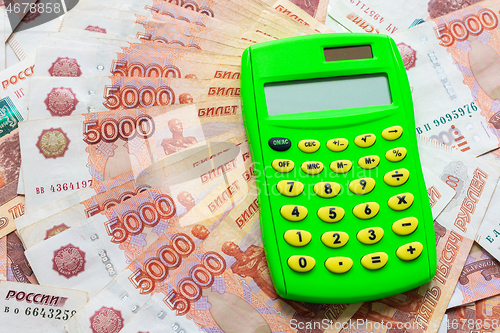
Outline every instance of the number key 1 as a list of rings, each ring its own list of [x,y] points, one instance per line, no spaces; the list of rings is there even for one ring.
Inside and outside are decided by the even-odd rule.
[[[308,231],[300,230],[289,230],[285,232],[284,237],[285,241],[290,245],[297,247],[305,246],[306,245],[310,242],[312,237],[310,233]]]

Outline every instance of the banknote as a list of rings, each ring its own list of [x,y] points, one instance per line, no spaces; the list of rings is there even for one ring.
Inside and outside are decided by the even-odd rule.
[[[164,21],[166,18],[179,20],[185,22],[195,23],[197,25],[234,37],[256,43],[275,39],[268,36],[257,32],[250,27],[247,27],[239,21],[238,25],[228,22],[206,15],[166,2],[164,2],[162,13],[146,6],[136,3],[129,5],[123,4],[119,2],[110,0],[96,2],[102,5],[131,12],[147,17],[151,17],[157,20]]]
[[[1,297],[0,305],[2,309],[2,331],[7,332],[66,332],[64,326],[68,319],[72,317],[87,301],[87,293],[81,291],[37,285],[23,284],[14,282],[0,281],[0,293]]]
[[[325,23],[329,1],[325,0],[308,1],[302,0],[289,0],[293,3],[298,6],[307,13],[318,20],[320,22]]]
[[[141,10],[135,10],[123,5],[118,2],[109,0],[98,4],[96,2],[85,1],[80,1],[75,10],[66,16],[67,23],[63,23],[63,27],[67,24],[71,27],[79,28],[82,21],[84,22],[90,16],[98,16],[101,18],[112,18],[130,26],[130,31],[134,31],[133,35],[146,39],[149,35],[154,36],[149,32],[135,32],[135,30],[141,31],[141,24],[143,29],[147,27],[151,28],[166,29],[191,36],[194,36],[227,45],[244,48],[257,42],[241,36],[235,35],[238,30],[222,32],[220,27],[216,29],[211,29],[198,23],[185,20],[178,20],[167,15],[157,13],[143,9]],[[106,33],[117,34],[126,34],[125,29],[106,29]],[[260,41],[267,40],[259,37],[256,32],[250,32],[252,36],[257,35]],[[79,20],[75,20],[77,16]]]
[[[241,58],[238,56],[231,56],[207,51],[203,51],[196,48],[188,48],[173,44],[155,43],[134,38],[121,37],[117,39],[101,38],[103,34],[87,30],[73,29],[67,29],[71,30],[72,34],[61,32],[51,34],[45,39],[40,47],[46,47],[61,48],[61,44],[66,48],[80,49],[88,47],[96,48],[101,52],[113,52],[127,54],[131,52],[139,52],[151,53],[157,55],[162,54],[163,57],[170,57],[170,53],[175,54],[182,53],[182,56],[190,60],[197,60],[201,62],[213,62],[231,65],[241,65]],[[75,38],[74,32],[77,32],[77,41]],[[39,72],[34,75],[38,76]],[[92,75],[83,75],[86,76],[94,76]]]
[[[452,200],[456,193],[456,192],[441,179],[426,167],[422,166],[423,173],[432,212],[433,218],[436,219],[443,210],[448,203]]]
[[[49,21],[44,21],[46,19],[36,11],[24,16],[17,28],[18,31],[14,31],[8,39],[7,42],[9,46],[20,60],[23,60],[27,57],[34,55],[36,48],[42,41],[45,38],[51,33],[58,29],[62,21],[61,16]],[[47,1],[39,0],[39,1],[44,3]],[[63,8],[58,9],[62,10]]]
[[[4,235],[4,237],[0,237],[0,280],[7,280],[7,239]]]
[[[224,49],[223,46],[229,46],[237,48],[245,48],[253,44],[252,42],[229,36],[220,32],[202,27],[193,23],[165,18],[161,21],[129,12],[108,7],[89,2],[81,1],[74,10],[66,14],[62,27],[72,28],[85,30],[90,25],[101,30],[105,34],[110,34],[141,38],[142,39],[168,43],[172,42],[176,36],[182,36],[186,39],[195,38],[201,48],[204,49],[204,44],[211,45],[220,44],[221,54]]]
[[[453,1],[431,0],[406,2],[388,1],[381,2],[373,0],[353,1],[355,0],[336,0],[330,8],[329,13],[333,18],[352,32],[365,32],[391,35],[395,33],[403,31],[431,19],[435,19],[480,1],[481,0]]]
[[[24,120],[28,119],[28,112],[27,108],[28,102],[28,96],[30,79],[34,72],[34,57],[32,56],[0,72],[0,79],[2,87],[0,95],[0,99],[9,97],[12,103],[21,115]]]
[[[242,131],[241,123],[218,122],[217,114],[234,112],[238,105],[230,104],[222,105],[214,103],[217,107],[210,107],[200,110],[193,104],[184,106],[173,112],[167,112],[162,108],[130,109],[30,121],[21,123],[20,133],[22,137],[21,149],[25,163],[23,170],[26,192],[26,205],[29,212],[70,194],[76,190],[88,187],[96,188],[103,181],[133,170],[137,175],[156,160],[178,153],[191,146],[204,145],[212,140],[220,140],[218,136],[231,130]],[[113,126],[105,124],[117,122],[122,134],[112,132]],[[216,121],[204,123],[201,119],[212,119]],[[79,133],[84,133],[83,141]],[[44,177],[39,176],[43,169]]]
[[[375,327],[379,327],[379,332],[385,332],[405,329],[417,332],[437,332],[453,292],[458,281],[480,224],[491,198],[496,183],[500,174],[496,167],[467,154],[427,139],[419,141],[419,149],[422,161],[431,158],[434,164],[434,172],[441,171],[439,177],[456,190],[457,194],[435,221],[434,225],[437,251],[437,271],[435,277],[427,284],[396,296],[364,303],[351,320],[361,324],[353,327],[349,326],[344,332],[351,332],[370,331]]]
[[[28,260],[25,255],[25,249],[17,233],[14,231],[2,238],[5,238],[6,254],[6,276],[8,281],[31,284],[38,284],[38,281]]]
[[[195,203],[192,197],[187,198],[180,183],[181,192],[176,196],[172,185],[172,192],[168,192],[169,186],[165,185],[161,189],[151,188],[111,208],[102,215],[96,215],[52,237],[29,248],[25,253],[39,280],[42,284],[72,288],[87,291],[91,298],[132,261],[160,238],[167,234],[170,235],[180,228],[197,231],[202,226],[206,230],[219,223],[235,206],[234,202],[247,197],[250,190],[248,185],[237,180],[243,176],[241,171],[246,169],[244,164],[224,174],[225,178],[220,181],[204,195],[213,200],[215,195],[224,195],[225,191],[230,193],[230,197],[226,194],[221,202],[217,202],[217,209],[211,206],[205,208],[203,216],[192,212],[179,214],[174,197],[182,204],[194,209],[202,203]],[[66,264],[68,256],[79,263],[75,266]],[[182,219],[189,220],[185,227],[179,227]],[[47,265],[54,261],[53,269],[47,269]],[[54,253],[52,257],[45,254]]]
[[[486,298],[500,294],[500,263],[476,243],[474,243],[468,256],[454,292],[450,301],[448,308],[470,303]]]
[[[274,39],[289,37],[304,33],[297,31],[284,29],[273,21],[268,20],[260,16],[251,15],[250,13],[242,9],[238,10],[239,7],[233,7],[229,3],[227,7],[214,5],[210,9],[206,6],[198,7],[194,7],[186,5],[182,6],[178,6],[172,3],[161,0],[151,0],[144,6],[139,8],[144,8],[154,13],[175,17],[179,16],[179,9],[183,18],[186,10],[196,14],[200,14],[201,17],[205,16],[240,27],[246,30],[255,32],[261,35]],[[136,9],[137,4],[131,1],[121,2],[124,3],[130,8]]]
[[[476,237],[476,242],[497,260],[500,260],[500,251],[499,242],[497,239],[500,234],[500,226],[498,221],[498,217],[500,213],[500,205],[496,204],[500,199],[500,189],[498,183],[492,198],[492,202],[489,206],[479,229],[478,235]]]
[[[136,196],[149,189],[162,189],[163,193],[169,193],[170,199],[176,207],[176,215],[180,218],[181,224],[194,224],[201,218],[214,218],[220,209],[214,209],[209,204],[214,198],[203,199],[216,188],[221,186],[221,181],[226,182],[225,188],[231,186],[230,173],[244,163],[252,163],[248,160],[249,152],[245,137],[243,133],[231,142],[221,143],[210,145],[210,152],[205,148],[191,154],[188,158],[177,163],[173,163],[167,158],[155,163],[134,181],[116,187],[109,191],[98,194],[80,203],[40,221],[37,221],[19,231],[26,249],[78,224],[88,218],[97,214],[102,214],[110,221],[113,217],[115,206],[129,200],[144,200]],[[203,163],[199,162],[207,159],[211,156],[216,156],[211,160]],[[245,193],[244,187],[240,184],[239,191]]]
[[[155,106],[196,103],[219,97],[240,97],[240,79],[199,79],[163,77],[146,77],[96,76],[94,77],[33,77],[29,96],[30,114],[30,120],[59,117],[111,110],[123,108],[130,109],[137,107],[145,108]]]
[[[17,196],[4,203],[0,207],[0,239],[16,229],[15,220],[23,216],[25,212],[25,207],[24,203],[25,201],[23,196]]]
[[[109,75],[119,76],[152,77],[176,77],[206,79],[216,78],[237,79],[240,75],[240,65],[225,64],[223,59],[219,60],[211,53],[202,51],[196,52],[183,52],[185,49],[172,49],[168,51],[164,48],[160,48],[143,51],[141,44],[123,49],[119,47],[110,47],[107,52],[100,48],[80,43],[81,48],[55,47],[38,47],[35,62],[37,68],[36,77],[60,76],[67,77],[85,77]]]
[[[494,89],[489,83],[494,77],[494,71],[480,69],[482,64],[490,62],[492,48],[500,31],[498,27],[480,25],[482,33],[469,33],[469,30],[463,30],[467,37],[458,39],[449,30],[450,23],[455,20],[460,25],[469,13],[473,18],[491,15],[492,19],[499,20],[493,10],[477,4],[454,13],[435,20],[424,23],[392,36],[397,44],[405,65],[410,83],[415,110],[416,132],[477,156],[497,148],[499,140],[495,133],[494,128],[487,114],[492,115],[496,109]]]

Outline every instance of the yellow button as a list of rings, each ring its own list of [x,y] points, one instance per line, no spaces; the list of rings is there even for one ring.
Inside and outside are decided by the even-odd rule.
[[[290,257],[289,256],[288,263],[289,267],[293,270],[297,272],[302,273],[307,272],[313,269],[315,265],[315,259],[309,256],[305,256],[295,255]]]
[[[334,182],[320,182],[315,184],[314,188],[314,192],[320,197],[325,198],[330,198],[334,197],[340,192],[341,188],[339,184]]]
[[[352,268],[353,262],[351,258],[345,257],[332,257],[328,259],[327,259],[325,263],[325,266],[330,272],[338,274],[342,274],[347,272]]]
[[[335,152],[340,152],[345,150],[348,146],[348,140],[344,138],[335,138],[337,139],[332,139],[327,142],[327,148],[332,151]]]
[[[317,161],[306,161],[308,162],[304,162],[301,167],[302,171],[306,173],[307,174],[313,175],[318,174],[322,171],[324,167],[322,163]]]
[[[350,191],[356,194],[361,195],[366,194],[372,191],[375,185],[375,180],[372,178],[359,178],[361,179],[352,180],[354,181],[350,182],[349,187]]]
[[[317,215],[323,222],[332,223],[340,221],[343,217],[344,217],[345,213],[344,209],[340,207],[329,206],[327,207],[322,207],[318,210]]]
[[[312,153],[317,151],[320,147],[320,142],[317,140],[301,140],[298,144],[298,148],[303,152],[308,153]]]
[[[387,173],[385,175],[383,179],[386,184],[392,186],[399,186],[405,184],[409,177],[409,172],[406,168],[402,168],[400,169],[394,170]]]
[[[300,230],[289,230],[285,232],[284,237],[285,241],[290,245],[297,247],[301,247],[307,245],[311,240],[311,235],[308,231]]]
[[[398,162],[402,160],[406,157],[407,151],[404,147],[399,147],[390,150],[386,152],[385,156],[387,160],[388,160],[391,162]]]
[[[330,231],[332,232],[327,232],[322,235],[321,238],[322,243],[327,246],[331,248],[338,248],[342,247],[348,242],[349,238],[348,234],[344,232],[334,231]]]
[[[340,174],[342,174],[348,172],[352,167],[352,162],[348,160],[339,160],[337,161],[333,161],[330,165],[330,169],[334,172]]]
[[[393,126],[388,128],[387,128],[382,132],[382,136],[385,140],[392,141],[397,139],[402,135],[403,131],[402,127],[400,126]]]
[[[277,190],[283,195],[287,196],[288,197],[292,197],[300,195],[303,192],[304,186],[301,182],[288,180],[283,180],[277,183]]]
[[[423,245],[419,242],[413,242],[404,245],[398,248],[396,252],[397,257],[402,260],[406,261],[410,261],[415,259],[419,257],[422,252],[423,248]]]
[[[354,142],[358,147],[365,148],[372,146],[374,144],[376,140],[376,136],[373,134],[363,134],[358,136],[357,136],[354,141]]]
[[[380,207],[378,203],[374,202],[368,202],[356,205],[353,209],[353,213],[357,218],[365,220],[370,219],[377,215],[379,211]]]
[[[357,239],[362,243],[368,245],[374,244],[380,241],[382,238],[384,234],[384,230],[382,228],[378,227],[371,227],[373,228],[368,228],[361,230],[357,233]]]
[[[388,201],[388,206],[392,209],[398,211],[400,211],[408,209],[412,204],[414,200],[414,196],[410,193],[402,193],[391,197]]]
[[[284,159],[276,159],[272,162],[272,166],[274,170],[278,172],[285,173],[290,172],[294,167],[294,162],[290,160]]]
[[[408,217],[399,220],[393,223],[392,227],[392,231],[398,235],[403,236],[409,235],[415,231],[418,225],[418,220],[414,217]]]
[[[379,269],[383,267],[384,267],[388,260],[388,256],[386,253],[382,252],[375,252],[377,253],[372,253],[364,256],[362,257],[361,262],[362,266],[366,268],[366,269],[375,270]]]
[[[289,221],[293,222],[297,222],[302,220],[307,216],[308,212],[306,207],[297,205],[284,205],[280,210],[282,217]]]
[[[380,158],[376,155],[370,155],[368,156],[362,157],[358,160],[358,164],[361,168],[366,169],[372,169],[378,166],[380,161]]]

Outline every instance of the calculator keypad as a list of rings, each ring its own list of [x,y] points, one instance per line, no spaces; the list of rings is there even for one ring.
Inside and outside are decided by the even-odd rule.
[[[341,174],[346,173],[351,170],[352,166],[352,162],[348,160],[340,160],[336,161],[333,161],[330,165],[330,169],[334,172],[338,174]]]
[[[313,269],[315,265],[315,260],[313,257],[307,256],[295,255],[290,257],[289,256],[288,263],[289,267],[293,270],[300,273],[304,273],[309,271]]]
[[[283,173],[287,173],[293,170],[294,168],[294,162],[290,160],[286,159],[276,159],[272,162],[272,166],[275,171]]]
[[[388,260],[388,256],[386,253],[382,252],[377,252],[369,254],[368,254],[362,257],[361,261],[361,265],[367,269],[372,270],[376,270],[381,268],[384,267]]]
[[[283,195],[289,197],[294,197],[299,195],[303,192],[304,188],[304,186],[301,182],[297,181],[289,180],[283,180],[279,182],[278,181],[277,188],[278,192]]]
[[[414,217],[408,217],[399,220],[393,223],[392,227],[392,231],[398,235],[403,236],[409,235],[415,231],[418,225],[418,220]]]
[[[280,210],[282,217],[289,221],[294,222],[302,221],[307,215],[308,211],[306,207],[297,205],[284,205]]]
[[[336,196],[340,192],[341,188],[339,184],[334,182],[320,182],[315,184],[313,189],[315,194],[323,198],[332,198]]]
[[[362,148],[366,148],[370,147],[374,144],[376,140],[376,136],[373,134],[364,134],[357,136],[354,141],[354,142],[358,147]]]
[[[408,209],[412,204],[414,200],[414,196],[410,193],[402,193],[391,197],[388,201],[388,206],[392,209],[396,211],[400,211]]]
[[[353,264],[353,262],[351,258],[347,257],[332,257],[328,259],[327,259],[325,263],[325,266],[330,272],[338,274],[342,274],[347,272],[352,268]]]
[[[382,228],[378,227],[371,227],[373,228],[368,228],[360,230],[357,234],[356,236],[358,240],[359,241],[364,244],[369,245],[375,244],[381,240],[384,234],[384,230]]]
[[[302,152],[309,153],[313,153],[317,151],[320,147],[320,142],[317,140],[302,140],[298,143],[298,147]]]
[[[347,139],[343,138],[335,138],[337,139],[332,139],[327,142],[327,148],[333,152],[339,152],[343,151],[348,147],[349,143]]]
[[[356,205],[353,209],[353,215],[360,219],[367,220],[365,219],[370,219],[374,217],[379,213],[380,207],[378,203],[376,202],[367,202],[360,204]]]
[[[323,164],[323,163],[316,161],[307,161],[309,162],[304,162],[301,167],[301,170],[307,174],[312,175],[314,175],[318,174],[322,172],[324,167]]]
[[[367,246],[376,244],[383,239],[385,230],[380,226],[360,227],[356,234],[356,241]],[[308,230],[292,229],[284,232],[283,236],[286,243],[294,247],[305,247],[312,242],[316,242],[315,237]],[[325,231],[321,236],[321,243],[328,248],[337,249],[344,247],[349,241],[349,234],[343,231]],[[342,187],[339,183],[325,181],[316,183],[307,190],[312,190],[319,197],[323,199],[332,199],[341,193]],[[332,225],[342,220],[346,213],[343,207],[337,206],[323,206],[318,209],[317,216],[321,221]],[[324,263],[327,270],[336,274],[342,274],[348,272],[355,263],[352,258],[340,256],[334,256],[327,259]],[[358,262],[365,268],[369,270],[377,270],[383,268],[389,260],[388,254],[384,252],[375,252],[364,255]],[[364,202],[352,207],[352,215],[361,220],[369,220],[375,217],[380,211],[380,204],[376,202]],[[392,224],[391,228],[393,235],[404,236],[412,234],[418,228],[418,220],[414,217],[406,217],[402,218]],[[288,258],[288,266],[293,270],[300,273],[310,272],[315,266],[316,262],[313,257],[302,255],[293,255]],[[308,209],[304,206],[291,204],[281,207],[280,212],[284,219],[291,222],[300,222],[308,216]],[[375,178],[367,177],[351,180],[348,185],[349,191],[356,195],[364,195],[372,192],[376,184]],[[380,186],[398,187],[405,184],[410,177],[409,169],[399,168],[386,173],[383,178],[385,184]],[[418,242],[411,242],[396,249],[396,255],[400,260],[407,261],[414,260],[420,256],[423,250],[423,245]],[[278,192],[287,197],[296,197],[303,193],[305,188],[303,183],[293,180],[280,180],[277,185]],[[411,193],[405,192],[392,196],[387,202],[388,207],[395,211],[403,211],[407,209],[413,204],[414,197]],[[380,155],[369,155],[363,154],[357,161],[358,169],[371,170],[376,169],[381,163]],[[407,156],[407,148],[397,146],[385,152],[385,169],[388,162],[395,163],[402,161]],[[324,161],[307,160],[302,163],[300,168],[303,173],[313,176],[319,174],[324,171]],[[351,171],[353,164],[351,160],[331,158],[330,170],[337,174],[344,174]],[[335,138],[327,141],[326,146],[333,156],[347,149],[349,145],[349,140],[345,138]],[[321,146],[321,142],[314,139],[300,140],[297,145],[300,151],[309,154],[317,152]],[[377,139],[376,135],[372,133],[360,134],[354,138],[355,145],[361,148],[368,148],[374,145]],[[273,160],[272,166],[275,171],[281,173],[287,173],[293,170],[295,166],[294,161],[284,158]],[[402,126],[393,126],[385,129],[382,133],[382,138],[388,141],[394,141],[402,136]],[[276,137],[269,140],[269,146],[278,151],[285,151],[287,145],[291,144],[289,139]],[[304,196],[299,202],[308,201]],[[352,220],[339,224],[356,222]],[[364,222],[358,220],[361,226]]]
[[[310,242],[312,237],[310,232],[303,230],[289,230],[285,232],[284,237],[285,241],[290,245],[297,247],[301,247],[306,245]]]
[[[372,178],[366,177],[368,178],[362,178],[354,180],[349,184],[349,190],[353,193],[359,195],[363,195],[371,192],[375,186],[375,180]]]
[[[419,257],[422,252],[423,248],[423,245],[419,242],[414,242],[403,245],[397,249],[396,253],[397,257],[402,260],[408,261],[413,260]]]
[[[332,223],[339,222],[345,216],[345,212],[343,208],[339,207],[331,206],[327,206],[329,207],[322,207],[318,210],[317,215],[321,221],[328,223]]]

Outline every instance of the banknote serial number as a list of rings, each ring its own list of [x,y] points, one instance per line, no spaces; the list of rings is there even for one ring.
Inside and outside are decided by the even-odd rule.
[[[23,313],[27,316],[39,317],[38,316],[48,319],[53,319],[66,321],[73,316],[76,312],[76,310],[71,310],[73,311],[67,310],[55,309],[49,308],[49,309],[34,307],[35,308],[27,307]],[[11,311],[10,307],[5,307],[4,313],[8,313],[11,312],[16,314],[20,313],[19,308],[15,308]]]
[[[92,186],[92,179],[88,180],[86,180],[74,183],[73,182],[65,183],[60,184],[50,185],[49,191],[54,193],[57,192],[63,192],[67,191],[83,189]],[[43,187],[38,187],[34,190],[36,190],[36,194],[44,194],[47,190]]]
[[[450,113],[446,113],[445,115],[433,120],[433,124],[438,127],[461,117],[469,115],[478,110],[478,108],[474,101],[468,104],[465,104],[464,106],[454,110]],[[429,131],[431,128],[428,123],[423,126],[426,131]],[[423,132],[420,126],[416,128],[418,134],[421,134]]]
[[[447,328],[450,329],[472,330],[476,329],[492,329],[496,330],[500,325],[500,319],[491,319],[487,318],[483,320],[477,319],[455,318],[451,320],[447,320]]]

